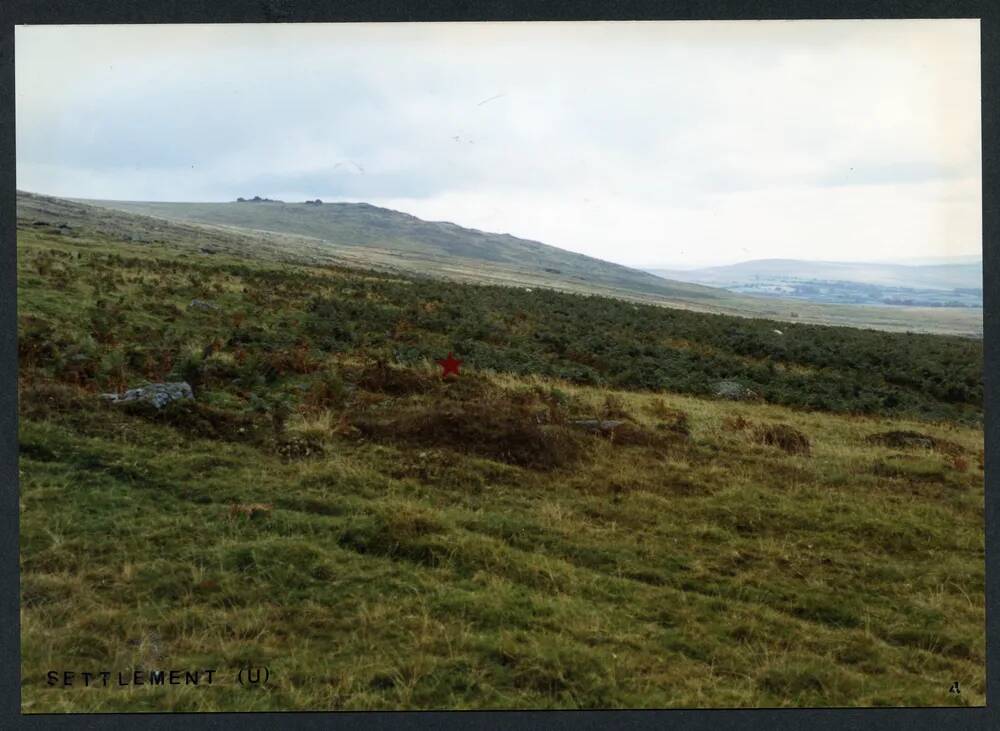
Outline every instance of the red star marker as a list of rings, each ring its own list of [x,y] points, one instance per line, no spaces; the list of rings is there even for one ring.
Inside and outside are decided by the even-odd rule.
[[[459,375],[459,367],[463,361],[454,358],[453,354],[450,351],[446,359],[438,360],[437,362],[443,369],[442,378],[446,377],[450,374]]]

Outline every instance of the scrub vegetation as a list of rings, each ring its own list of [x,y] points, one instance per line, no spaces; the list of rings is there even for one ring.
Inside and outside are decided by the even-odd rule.
[[[118,232],[34,209],[18,220],[22,700],[24,712],[96,711],[982,705],[985,691],[982,342],[973,339],[791,324],[696,313],[567,292],[469,284],[286,259],[278,246],[219,232],[209,246],[195,228],[159,222],[156,234],[135,236],[148,219],[136,218]],[[124,671],[215,668],[212,686],[47,687],[47,671]],[[167,404],[111,403],[99,394],[174,380],[191,384],[195,398]],[[244,665],[269,667],[268,686],[245,689],[234,677]],[[739,382],[756,396],[749,401],[720,400],[713,389],[722,380]],[[460,376],[443,379],[434,361],[450,351],[463,360]]]

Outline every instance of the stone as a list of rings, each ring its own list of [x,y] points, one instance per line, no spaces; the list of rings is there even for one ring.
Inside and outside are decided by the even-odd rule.
[[[148,402],[158,409],[173,401],[194,398],[191,386],[186,382],[176,382],[172,383],[156,383],[137,388],[129,389],[123,394],[112,393],[102,394],[101,397],[113,403],[142,402]]]
[[[732,400],[751,400],[759,398],[758,394],[737,381],[724,380],[714,384],[713,391],[716,397]]]

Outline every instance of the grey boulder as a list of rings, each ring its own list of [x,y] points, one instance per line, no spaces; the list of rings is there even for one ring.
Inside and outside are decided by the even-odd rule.
[[[141,402],[148,402],[158,409],[173,401],[194,398],[191,386],[186,382],[177,382],[173,383],[156,383],[128,390],[123,394],[102,394],[102,398],[114,403]]]
[[[714,383],[713,392],[716,397],[732,400],[751,400],[759,398],[759,394],[736,381],[725,380]]]

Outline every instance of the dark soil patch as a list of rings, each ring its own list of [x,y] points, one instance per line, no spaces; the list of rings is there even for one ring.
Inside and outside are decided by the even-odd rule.
[[[430,447],[446,447],[483,456],[516,465],[538,469],[552,469],[573,463],[585,455],[588,438],[567,427],[540,423],[531,413],[502,400],[455,401],[443,400],[436,403],[391,414],[362,414],[353,418],[352,423],[364,436]]]

